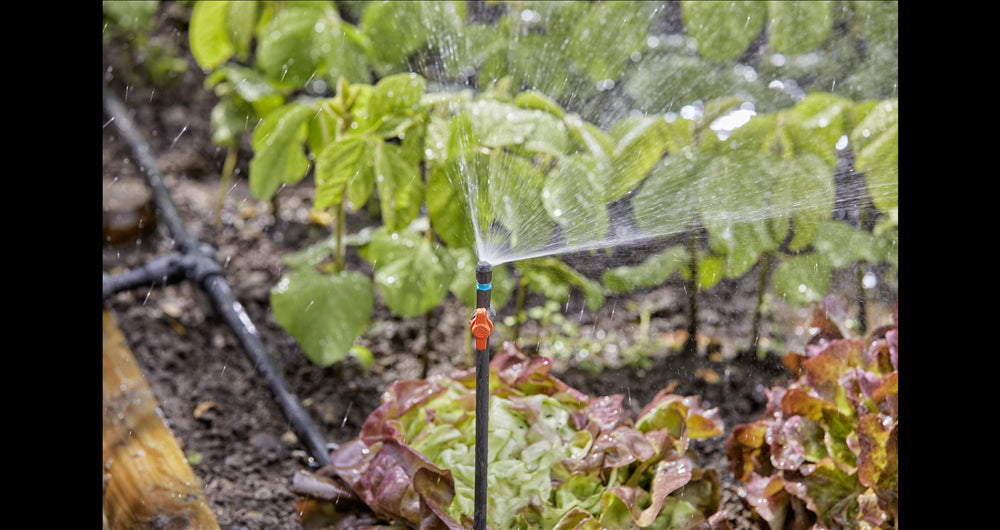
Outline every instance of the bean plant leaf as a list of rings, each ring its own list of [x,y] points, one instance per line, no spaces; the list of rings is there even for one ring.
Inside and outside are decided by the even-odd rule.
[[[214,90],[220,101],[213,107],[210,118],[213,132],[213,142],[217,145],[231,145],[239,139],[244,132],[251,131],[257,123],[260,116],[264,116],[284,104],[284,96],[280,93],[256,70],[231,63],[227,63],[217,68],[206,77],[205,86]]]
[[[859,32],[863,34],[870,43],[889,43],[898,41],[899,7],[897,2],[863,1],[852,2],[853,17],[851,21]]]
[[[246,117],[250,114],[251,110],[247,104],[234,98],[226,98],[220,100],[212,109],[210,116],[210,122],[212,126],[212,142],[217,145],[232,145],[247,128],[247,122]]]
[[[857,169],[864,172],[868,186],[868,190],[876,207],[884,213],[898,207],[898,101],[893,99],[879,103],[854,129],[850,138],[851,143],[855,148]]]
[[[665,153],[670,144],[672,131],[670,125],[660,116],[619,120],[609,132],[616,142],[611,161],[613,171],[608,173],[596,173],[595,185],[602,191],[601,198],[606,202],[618,200],[633,190],[647,175]],[[608,181],[600,179],[601,175],[607,175]]]
[[[770,218],[776,226],[780,220],[790,218],[794,220],[794,232],[788,243],[789,249],[793,251],[802,250],[813,241],[821,223],[829,218],[834,205],[835,195],[832,168],[817,155],[806,154],[783,162],[775,162],[776,180],[770,193],[772,209]],[[775,233],[776,238],[784,239],[786,229]]]
[[[591,180],[597,173],[596,162],[590,156],[572,155],[560,159],[553,170],[546,175],[541,195],[543,205],[548,213],[562,228],[562,236],[569,247],[605,237],[610,221],[603,194],[606,188],[600,186]]]
[[[832,220],[825,220],[817,225],[816,233],[812,242],[819,256],[834,269],[846,267],[858,261],[877,263],[883,260],[883,252],[877,240],[867,231],[854,228],[843,222]]]
[[[673,246],[651,256],[638,265],[632,266],[619,266],[605,272],[602,277],[602,282],[607,289],[614,293],[626,293],[638,289],[655,287],[661,285],[675,273],[684,269],[689,262],[690,258],[688,251],[682,246]]]
[[[701,213],[700,195],[703,181],[697,177],[704,162],[689,145],[668,155],[655,166],[642,186],[632,199],[633,216],[638,227],[650,234],[666,236],[682,233],[689,229]]]
[[[428,153],[434,156],[428,160],[427,208],[432,227],[445,242],[454,247],[470,246],[475,243],[472,214],[479,215],[478,223],[487,223],[492,215],[487,209],[485,171],[479,166],[486,162],[478,149],[478,140],[473,136],[471,123],[468,114],[460,112],[448,120],[432,116],[428,129],[429,146]]]
[[[214,89],[217,96],[224,98],[234,95],[243,101],[250,104],[257,116],[264,116],[284,103],[284,95],[275,89],[259,71],[237,64],[229,63],[215,69],[206,79],[205,86]],[[250,116],[243,116],[244,128],[250,128],[256,121]]]
[[[269,201],[282,185],[291,185],[300,181],[307,174],[310,164],[304,150],[308,121],[316,112],[311,106],[299,103],[292,103],[276,109],[263,118],[253,131],[252,140],[254,155],[249,164],[249,180],[251,192],[259,200]]]
[[[832,269],[828,263],[814,254],[802,254],[784,258],[775,269],[772,276],[772,286],[777,295],[791,303],[802,305],[809,303],[816,303],[829,291]]]
[[[695,286],[700,290],[706,290],[713,287],[729,274],[729,265],[733,260],[727,260],[725,256],[711,255],[703,255],[697,262],[697,268],[694,272]],[[689,269],[681,269],[682,276],[686,273],[690,274]]]
[[[777,52],[790,55],[796,55],[808,52],[820,45],[830,33],[833,23],[833,1],[767,1],[768,29],[768,42]]]
[[[381,206],[380,210],[383,223],[389,230],[401,230],[418,216],[423,200],[423,185],[422,176],[417,160],[406,156],[400,145],[375,140],[373,148],[374,165],[374,179],[377,186]]]
[[[315,180],[316,184],[315,208],[323,209],[349,200],[348,207],[356,209],[363,205],[371,194],[374,183],[373,142],[369,139],[359,135],[351,135],[330,143],[319,154],[316,158]]]
[[[224,0],[220,1],[197,1],[192,8],[188,31],[189,43],[192,55],[203,70],[213,70],[224,64],[234,55],[241,61],[246,60],[249,56],[258,16],[258,2],[246,0]]]
[[[316,23],[329,23],[336,14],[326,3],[316,3],[311,7],[304,4],[277,10],[261,29],[255,57],[257,66],[275,83],[293,86],[300,86],[321,70],[321,59],[315,52],[314,43],[319,33],[315,31]]]
[[[407,70],[406,60],[430,43],[432,48],[441,49],[435,46],[437,39],[446,39],[454,47],[464,42],[461,38],[467,13],[465,2],[455,1],[433,1],[411,2],[374,1],[366,2],[359,21],[359,28],[371,42],[380,43],[373,51],[373,65],[380,77]],[[444,57],[440,60],[446,65],[456,59]]]
[[[431,224],[438,236],[451,247],[459,248],[471,246],[476,242],[472,223],[467,208],[467,196],[461,180],[465,177],[459,160],[450,159],[440,163],[431,164],[428,170],[428,181],[426,191],[426,205]]]
[[[385,1],[375,1],[367,3],[359,22],[359,27],[374,42],[380,43],[375,52],[376,66],[384,73],[389,68],[401,64],[405,58],[425,42],[426,35],[421,31],[411,31],[411,29],[424,27],[419,22],[422,9],[417,2],[400,3]]]
[[[251,44],[254,37],[259,13],[259,7],[258,2],[251,0],[230,0],[230,4],[225,21],[225,26],[230,41],[234,46],[236,55],[239,60],[244,61],[248,58],[251,52]]]
[[[332,275],[322,274],[310,269],[301,269],[285,274],[272,289],[270,297],[271,307],[277,321],[300,345],[308,358],[320,366],[327,366],[347,357],[354,342],[367,326],[373,309],[374,298],[370,280],[363,273],[347,271]]]
[[[335,79],[342,77],[354,82],[369,81],[367,49],[370,45],[356,29],[342,21],[331,3],[323,2],[298,2],[278,11],[260,30],[255,57],[258,66],[274,83],[284,86],[301,86],[313,79]]]
[[[203,70],[212,70],[229,60],[236,51],[236,46],[232,41],[226,27],[226,21],[231,1],[202,1],[195,2],[192,9],[189,25],[189,35],[190,49],[194,59]]]
[[[535,90],[527,90],[521,92],[515,97],[514,104],[521,108],[528,109],[540,110],[552,115],[561,120],[565,117],[566,112],[557,102],[547,95]]]
[[[582,71],[593,81],[615,80],[620,78],[632,54],[644,51],[651,20],[659,8],[654,2],[604,2],[591,5],[581,11],[570,27],[569,42],[573,43],[566,51],[573,62],[576,69]]]
[[[848,116],[852,105],[850,101],[835,95],[823,92],[814,92],[792,107],[779,112],[780,120],[790,142],[783,150],[787,157],[809,154],[818,156],[832,168],[837,164],[836,146],[839,140],[849,132]]]
[[[518,266],[524,274],[544,277],[553,285],[560,286],[573,285],[581,289],[584,295],[587,307],[592,310],[597,310],[604,302],[604,294],[600,284],[588,278],[558,259],[546,257],[520,262]],[[549,295],[548,298],[560,298],[557,296]],[[536,284],[542,284],[536,280]]]
[[[454,259],[446,249],[431,242],[421,235],[409,230],[392,231],[381,227],[373,236],[371,242],[365,246],[362,254],[372,265],[375,270],[375,283],[387,306],[397,315],[403,318],[410,318],[422,314],[439,305],[448,292],[454,276],[455,266]]]
[[[714,248],[727,256],[727,276],[738,277],[745,273],[758,259],[760,253],[776,248],[777,244],[766,223],[771,215],[765,194],[771,177],[765,154],[757,152],[736,152],[729,155],[713,158],[705,167],[705,192],[700,197],[701,219],[712,239]]]
[[[587,153],[595,159],[602,170],[611,171],[611,158],[615,150],[615,141],[610,135],[593,124],[582,119],[578,114],[573,113],[565,115],[564,122],[568,129],[570,137],[579,147],[570,150],[570,152],[583,151]]]
[[[485,190],[484,197],[480,199],[481,208],[486,215],[481,215],[478,220],[480,227],[490,227],[494,222],[498,223],[509,232],[509,244],[512,249],[527,248],[550,240],[555,223],[548,215],[543,202],[538,199],[544,195],[545,175],[530,160],[497,148],[488,155],[474,155],[480,159],[480,163],[471,167],[479,170],[480,182],[486,182],[478,189]]]
[[[389,76],[382,79],[375,85],[368,106],[368,112],[370,119],[379,121],[376,133],[386,138],[395,138],[413,124],[421,99],[425,91],[425,81],[423,77],[410,73]]]
[[[102,5],[103,15],[111,20],[119,29],[129,32],[147,32],[153,29],[153,18],[160,6],[158,2],[142,2],[123,0],[103,0]]]
[[[557,155],[564,154],[568,150],[566,128],[563,122],[550,113],[536,109],[525,109],[509,103],[482,98],[467,106],[466,111],[470,114],[473,132],[483,147],[497,148],[522,145],[529,150]]]
[[[738,58],[760,32],[768,13],[763,2],[753,1],[730,2],[726,1],[682,1],[681,12],[687,34],[694,38],[697,42],[699,54],[706,59],[715,62],[725,62]]]

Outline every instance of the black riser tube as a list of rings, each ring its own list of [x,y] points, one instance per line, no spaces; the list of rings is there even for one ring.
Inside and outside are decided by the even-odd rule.
[[[477,340],[476,363],[476,404],[475,449],[474,522],[473,530],[486,530],[487,481],[488,435],[489,378],[490,371],[489,364],[488,336],[492,328],[492,323],[486,328],[475,329],[476,320],[484,316],[489,323],[492,271],[492,267],[488,262],[482,261],[476,266],[477,292],[477,314],[473,322],[473,333]]]

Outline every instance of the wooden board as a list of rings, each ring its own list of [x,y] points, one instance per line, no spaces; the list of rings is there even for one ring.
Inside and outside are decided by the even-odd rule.
[[[158,404],[113,318],[108,312],[103,311],[103,470],[104,484],[103,505],[105,528],[113,530],[138,528],[219,529],[218,524],[206,501],[199,482],[175,439],[158,411]]]

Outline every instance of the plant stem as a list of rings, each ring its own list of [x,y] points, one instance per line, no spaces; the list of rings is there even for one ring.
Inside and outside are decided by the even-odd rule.
[[[765,293],[767,287],[772,257],[770,251],[766,251],[761,254],[759,264],[760,268],[757,287],[755,310],[753,315],[751,335],[751,342],[746,356],[751,359],[759,355],[759,345],[761,329],[763,305]]]
[[[698,259],[697,238],[696,231],[692,228],[689,232],[688,243],[690,276],[688,290],[690,320],[688,324],[688,336],[683,349],[684,354],[690,356],[696,355],[697,351],[698,319]]]
[[[648,348],[651,341],[650,320],[651,322],[651,310],[648,304],[644,303],[642,307],[640,307],[640,325],[638,335],[636,338],[638,344],[644,349]]]
[[[858,312],[859,332],[863,337],[867,332],[867,308],[865,290],[863,282],[865,272],[864,272],[866,260],[859,260],[856,265],[856,277]],[[870,198],[866,196],[859,201],[859,228],[870,233],[872,228],[868,226],[870,212],[869,208],[870,202]]]
[[[213,217],[213,221],[216,227],[221,224],[221,211],[223,207],[225,194],[227,193],[235,167],[238,149],[235,142],[231,142],[227,147],[227,153],[222,170],[220,184],[217,197],[215,211]]]
[[[343,271],[345,267],[345,249],[343,243],[343,239],[345,231],[346,217],[346,210],[343,203],[337,203],[334,207],[336,217],[335,246],[335,261],[337,272]]]

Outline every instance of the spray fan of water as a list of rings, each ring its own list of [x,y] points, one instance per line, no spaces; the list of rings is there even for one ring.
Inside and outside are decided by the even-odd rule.
[[[703,100],[710,95],[694,86],[669,94],[666,103],[651,105],[647,93],[683,85],[681,79],[654,79],[654,66],[668,63],[678,71],[664,70],[665,77],[681,76],[694,44],[681,33],[659,34],[657,29],[679,24],[678,6],[668,3],[603,2],[591,11],[558,2],[506,6],[505,22],[431,33],[418,71],[450,72],[459,89],[474,85],[480,96],[465,107],[472,132],[450,141],[459,144],[462,162],[447,175],[465,203],[479,259],[495,265],[538,257],[643,244],[704,228],[724,245],[736,246],[735,240],[795,220],[799,229],[835,210],[835,201],[858,202],[866,196],[863,189],[836,189],[833,174],[838,153],[846,153],[848,129],[822,140],[828,156],[804,157],[798,167],[783,167],[781,158],[744,157],[737,148],[714,161],[693,142],[667,145],[662,137],[698,128],[723,142],[761,112],[766,114],[804,99],[805,91],[790,80],[763,80],[752,67],[741,64],[735,71],[740,83],[754,83],[763,92],[755,92],[738,83],[715,94],[751,93],[716,115]],[[558,113],[503,104],[524,91],[536,91],[558,100]],[[490,55],[477,49],[481,34],[500,33],[508,47]],[[729,78],[719,69],[715,76],[698,78],[706,84],[724,84]],[[506,96],[493,99],[481,95],[509,82]],[[430,27],[441,27],[438,11],[422,15]],[[619,62],[609,61],[608,48],[621,55]],[[477,73],[454,66],[479,64]],[[781,177],[782,171],[800,173],[792,178]],[[496,68],[498,54],[508,69]],[[602,68],[587,65],[611,63]]]
[[[479,258],[494,265],[543,256],[631,246],[664,239],[704,226],[721,241],[732,241],[794,219],[803,220],[827,218],[838,202],[851,205],[866,197],[864,190],[856,188],[837,195],[831,168],[818,161],[794,170],[805,172],[794,179],[781,179],[781,162],[755,156],[733,156],[704,161],[688,150],[664,155],[635,187],[611,197],[606,191],[620,171],[612,166],[582,162],[588,158],[576,152],[553,162],[547,173],[523,158],[502,150],[476,156],[461,164],[460,184],[464,189]],[[643,152],[622,152],[625,160],[643,156]],[[766,167],[772,162],[779,168]]]

